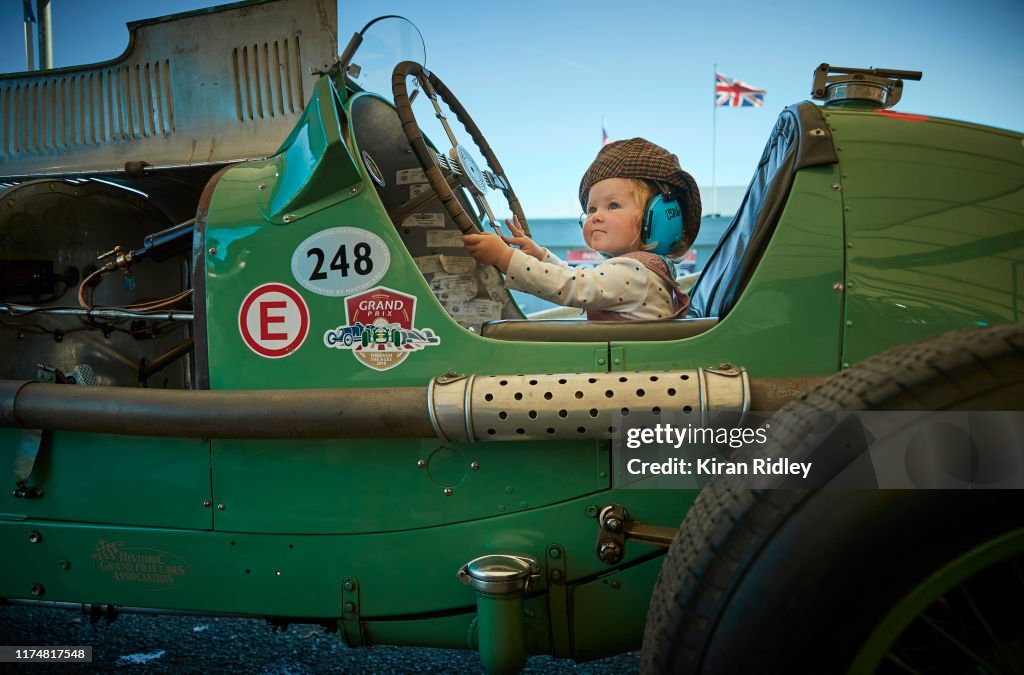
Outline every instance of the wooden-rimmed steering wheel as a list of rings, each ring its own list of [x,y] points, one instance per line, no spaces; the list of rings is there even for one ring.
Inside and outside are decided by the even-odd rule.
[[[499,162],[478,127],[455,96],[438,77],[418,63],[409,60],[397,65],[393,71],[392,86],[395,106],[405,134],[425,173],[427,179],[446,211],[464,234],[480,232],[475,221],[465,210],[442,172],[442,167],[447,168],[457,175],[459,182],[473,198],[480,210],[481,216],[489,219],[496,232],[500,233],[500,226],[485,196],[488,189],[495,189],[503,193],[511,210],[525,233],[529,235],[528,225],[519,202]],[[408,92],[407,79],[411,75],[416,77],[423,91],[429,98],[453,147],[447,156],[435,152],[428,144],[415,118]],[[459,143],[438,102],[439,97],[455,115],[485,158],[489,170],[481,170],[466,147]]]

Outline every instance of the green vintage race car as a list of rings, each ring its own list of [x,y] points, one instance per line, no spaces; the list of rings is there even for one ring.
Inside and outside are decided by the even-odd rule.
[[[814,71],[814,98],[782,111],[737,214],[693,289],[691,316],[661,323],[527,320],[492,269],[479,267],[462,250],[461,233],[490,227],[497,198],[529,226],[505,171],[474,121],[441,79],[425,67],[417,29],[396,16],[372,22],[336,57],[336,9],[328,1],[282,0],[242,3],[132,24],[129,51],[110,63],[0,77],[0,190],[0,466],[11,467],[0,501],[0,597],[11,603],[52,603],[107,614],[138,609],[223,613],[331,625],[349,645],[425,645],[477,650],[489,672],[515,672],[531,653],[584,661],[639,648],[651,672],[925,672],[938,661],[990,673],[1021,662],[1024,513],[1016,490],[926,490],[868,489],[754,489],[723,475],[664,490],[630,478],[621,438],[631,418],[711,423],[713,413],[915,410],[1023,410],[1024,397],[1024,148],[1020,133],[890,110],[912,73],[820,67]],[[838,485],[863,467],[871,442],[821,460],[805,417],[782,418],[769,436],[779,467],[815,461],[821,485]],[[998,478],[950,469],[944,487],[982,487],[1021,474],[1019,441]]]

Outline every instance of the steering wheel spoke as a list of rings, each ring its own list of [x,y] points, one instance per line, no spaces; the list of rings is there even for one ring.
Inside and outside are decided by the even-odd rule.
[[[481,221],[485,215],[491,228],[495,231],[498,236],[502,236],[500,223],[496,219],[492,210],[486,198],[483,194],[472,193],[475,201],[481,210]]]
[[[462,173],[461,167],[458,162],[451,159],[444,153],[437,152],[435,155],[438,165],[443,169],[447,170],[454,174],[458,175]]]
[[[499,190],[508,195],[510,188],[508,181],[503,176],[497,175],[486,169],[482,171],[486,182],[491,189]]]

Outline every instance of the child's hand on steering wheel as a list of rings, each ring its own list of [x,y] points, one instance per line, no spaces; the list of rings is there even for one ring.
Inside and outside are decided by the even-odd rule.
[[[523,252],[535,258],[540,261],[543,261],[547,254],[547,250],[534,242],[529,236],[525,234],[518,222],[518,218],[514,216],[514,220],[505,219],[505,223],[513,234],[513,237],[502,237],[505,243],[516,246]]]

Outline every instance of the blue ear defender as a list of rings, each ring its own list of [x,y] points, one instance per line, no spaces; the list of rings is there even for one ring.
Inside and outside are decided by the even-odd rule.
[[[651,201],[647,209],[641,232],[641,238],[644,243],[654,245],[652,252],[659,255],[667,255],[673,252],[683,238],[683,218],[682,209],[678,199],[667,193],[663,193],[655,196]]]

